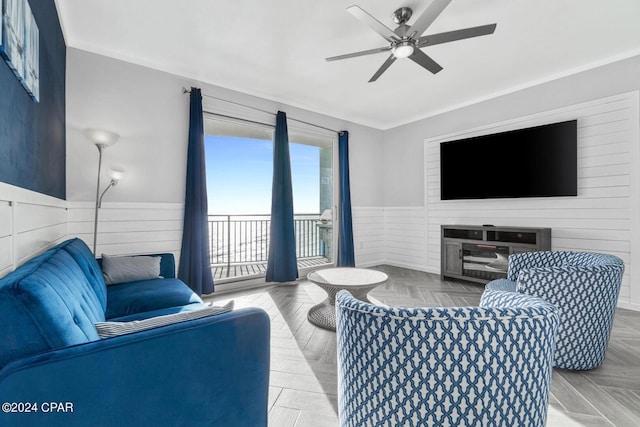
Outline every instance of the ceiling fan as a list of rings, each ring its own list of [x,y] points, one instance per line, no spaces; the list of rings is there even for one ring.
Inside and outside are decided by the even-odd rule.
[[[355,5],[345,9],[356,18],[364,22],[391,44],[389,46],[326,58],[326,61],[333,61],[390,51],[390,55],[387,59],[371,78],[368,82],[375,82],[398,58],[408,58],[434,74],[442,70],[441,66],[430,57],[420,50],[421,48],[463,39],[492,34],[495,30],[496,24],[485,25],[423,36],[421,36],[449,4],[453,0],[433,0],[422,14],[410,27],[407,23],[414,12],[408,7],[402,7],[396,10],[392,16],[398,27],[393,31],[358,6]]]

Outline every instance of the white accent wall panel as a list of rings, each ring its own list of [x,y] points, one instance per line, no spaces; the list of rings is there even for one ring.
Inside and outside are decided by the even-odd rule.
[[[626,264],[619,304],[623,308],[640,309],[640,176],[639,97],[637,91],[609,97],[452,134],[426,139],[424,143],[425,163],[425,188],[427,259],[427,270],[440,273],[440,224],[491,224],[505,226],[552,227],[552,249],[604,252],[619,256]],[[462,201],[440,201],[440,177],[439,146],[441,142],[563,121],[577,119],[578,127],[578,197],[572,197],[468,200]],[[497,169],[501,165],[486,165]],[[504,179],[518,179],[506,175]]]
[[[386,264],[418,270],[426,270],[426,222],[425,209],[422,207],[384,207],[384,260]]]
[[[28,260],[65,239],[67,232],[67,216],[66,201],[17,187],[4,183],[0,183],[0,277],[4,276]]]
[[[99,212],[97,244],[96,251],[99,257],[102,253],[109,255],[120,255],[154,253],[173,253],[176,257],[177,264],[181,247],[183,212],[183,204],[177,203],[108,203],[104,202]],[[69,202],[69,236],[82,238],[92,249],[93,245],[94,217],[94,203],[86,202]]]
[[[363,267],[384,264],[384,248],[385,242],[384,219],[384,209],[381,207],[360,207],[352,206],[352,221],[354,240],[354,253],[356,266]]]
[[[12,202],[4,200],[0,201],[0,276],[1,276],[12,270],[13,264],[13,213]]]

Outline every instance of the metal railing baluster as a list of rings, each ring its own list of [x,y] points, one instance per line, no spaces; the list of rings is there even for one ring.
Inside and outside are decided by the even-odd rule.
[[[231,216],[227,214],[227,277],[229,277],[230,268],[231,260],[231,237],[230,239],[231,224],[230,220]]]
[[[240,215],[224,214],[224,215],[209,215],[209,235],[210,265],[226,268],[226,277],[233,277],[231,268],[255,264],[267,262],[270,239],[270,222],[269,215]],[[299,214],[294,217],[294,230],[296,237],[296,252],[298,259],[324,257],[320,227],[318,226],[320,214]]]

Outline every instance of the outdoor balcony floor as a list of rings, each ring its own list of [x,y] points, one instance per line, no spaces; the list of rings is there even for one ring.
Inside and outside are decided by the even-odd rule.
[[[224,264],[217,264],[211,266],[214,280],[237,278],[244,278],[266,274],[267,262],[252,262],[250,263],[235,263],[230,265]],[[324,257],[310,257],[306,258],[298,259],[298,268],[299,270],[316,267],[324,265],[329,266],[330,260]]]

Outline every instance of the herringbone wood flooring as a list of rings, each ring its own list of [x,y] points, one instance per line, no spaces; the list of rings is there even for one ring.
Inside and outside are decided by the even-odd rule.
[[[322,301],[327,296],[321,289],[305,280],[300,280],[298,284],[283,284],[246,291],[212,296],[206,299],[218,303],[234,299],[237,307],[260,306],[269,313],[272,322],[269,421],[271,427],[334,427],[338,425],[337,410],[336,334],[316,327],[307,321],[307,312],[313,305]],[[640,313],[618,308],[606,359],[602,366],[592,371],[582,372],[554,370],[548,421],[548,426],[640,426]],[[386,266],[376,267],[387,273],[390,279],[387,283],[371,292],[370,297],[387,305],[400,306],[453,306],[478,305],[483,285],[453,281],[441,281],[439,276],[418,271]]]

